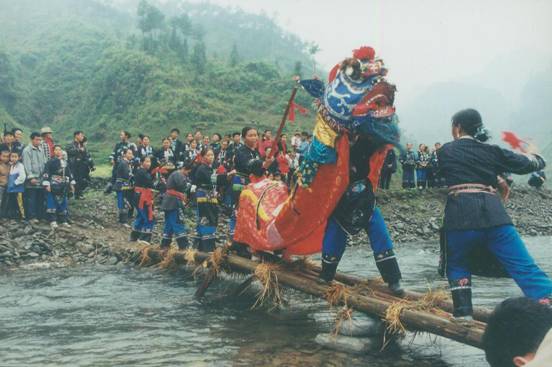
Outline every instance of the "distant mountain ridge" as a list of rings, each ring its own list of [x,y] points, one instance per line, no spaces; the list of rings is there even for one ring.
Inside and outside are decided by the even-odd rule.
[[[151,134],[155,145],[160,145],[159,139],[175,126],[186,132],[200,127],[207,132],[232,132],[248,124],[275,129],[281,117],[293,85],[292,76],[308,66],[309,59],[300,40],[277,27],[269,18],[208,5],[194,4],[185,10],[169,8],[171,1],[156,10],[154,2],[146,3],[146,10],[153,13],[162,9],[163,15],[153,32],[138,30],[136,9],[120,10],[107,1],[81,0],[53,0],[46,2],[0,0],[0,109],[0,119],[12,126],[23,126],[33,130],[49,124],[56,132],[58,139],[69,140],[73,130],[82,129],[90,136],[91,147],[96,155],[104,156],[116,138],[118,129],[128,129],[133,133],[146,132]],[[311,126],[312,116],[298,116],[298,126]],[[298,102],[308,106],[311,100],[305,93],[299,93]],[[180,22],[192,21],[186,28],[176,28],[175,16],[181,16]],[[246,24],[253,24],[256,28],[243,36]],[[266,46],[267,40],[273,40],[274,46]],[[272,53],[267,53],[263,47],[272,47]]]

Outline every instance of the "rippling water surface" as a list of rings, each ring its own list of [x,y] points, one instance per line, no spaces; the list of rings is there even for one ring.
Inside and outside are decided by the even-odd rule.
[[[11,272],[0,272],[0,366],[170,366],[175,365],[208,366],[466,366],[474,367],[485,366],[483,353],[479,350],[440,338],[408,335],[397,348],[383,355],[354,356],[321,349],[313,341],[317,333],[327,331],[328,325],[319,320],[329,310],[325,303],[294,292],[288,292],[289,306],[283,311],[250,310],[254,296],[225,297],[237,283],[230,280],[220,281],[209,289],[206,301],[199,302],[193,298],[197,283],[186,273],[171,273],[126,267],[94,267],[55,269],[21,269]],[[405,286],[410,289],[422,291],[430,287],[444,286],[445,282],[436,274],[437,253],[435,244],[404,244],[398,248]],[[504,298],[521,294],[512,280],[474,278],[474,303],[491,307]],[[360,275],[376,276],[377,272],[369,251],[363,247],[348,248],[340,269]],[[528,238],[528,245],[533,255],[548,274],[552,274],[552,238]]]

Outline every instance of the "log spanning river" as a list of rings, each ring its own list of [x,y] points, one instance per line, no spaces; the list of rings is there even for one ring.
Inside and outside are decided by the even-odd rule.
[[[486,366],[483,351],[440,338],[409,334],[395,347],[383,354],[356,356],[324,349],[315,344],[314,339],[318,333],[328,331],[327,317],[331,317],[327,303],[293,292],[286,292],[289,305],[281,311],[251,310],[255,295],[249,292],[239,297],[222,297],[235,284],[227,280],[218,282],[209,289],[206,300],[199,302],[193,298],[197,284],[188,273],[177,273],[120,265],[59,268],[26,267],[12,271],[0,271],[0,366],[165,366],[180,365],[203,366]],[[429,287],[442,287],[446,282],[436,274],[437,251],[435,243],[420,244],[402,244],[397,249],[406,287],[412,290],[425,291]],[[504,298],[521,294],[517,287],[510,279],[486,279],[474,277],[474,301],[476,305],[492,306]],[[364,247],[348,248],[339,270],[365,276],[378,276],[369,251]],[[547,273],[552,275],[552,237],[535,237],[527,239],[530,251]]]

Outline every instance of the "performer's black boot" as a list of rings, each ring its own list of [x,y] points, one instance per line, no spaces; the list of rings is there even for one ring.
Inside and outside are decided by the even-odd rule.
[[[161,242],[160,247],[162,250],[168,250],[171,244],[172,240],[172,238],[162,238]]]
[[[189,243],[187,237],[183,236],[176,239],[177,245],[179,249],[179,250],[183,250],[189,247]]]
[[[133,230],[132,230],[129,237],[129,241],[132,242],[136,242],[141,237],[141,233],[139,231]]]
[[[453,281],[449,281],[449,285],[450,285],[453,303],[453,316],[456,318],[468,320],[472,320],[473,309],[472,302],[472,297],[471,280],[468,278],[464,278],[459,280]]]
[[[198,247],[198,251],[203,252],[212,252],[214,251],[216,246],[215,243],[215,239],[208,239],[206,240],[200,240],[199,243]]]
[[[400,281],[402,277],[398,263],[393,250],[391,249],[379,254],[374,255],[377,267],[384,281],[388,284],[388,288],[395,294],[401,296],[405,293],[401,285]]]
[[[322,269],[319,277],[326,282],[330,282],[334,279],[340,259],[338,257],[324,254],[322,256],[322,263],[321,261]]]
[[[230,251],[231,251],[235,252],[237,256],[243,257],[247,259],[251,259],[252,255],[248,248],[248,246],[244,244],[233,241],[230,247]]]
[[[123,209],[122,208],[119,212],[118,217],[119,223],[128,225],[128,214],[127,210]]]

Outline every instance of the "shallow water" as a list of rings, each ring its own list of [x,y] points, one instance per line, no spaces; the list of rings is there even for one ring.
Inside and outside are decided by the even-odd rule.
[[[197,366],[435,366],[487,366],[480,350],[440,338],[408,335],[399,346],[383,355],[354,356],[321,349],[313,341],[317,333],[327,331],[327,324],[320,322],[320,315],[328,313],[327,303],[288,291],[289,306],[283,311],[250,310],[254,297],[250,294],[236,298],[220,297],[224,292],[228,293],[237,283],[229,280],[221,281],[209,289],[207,300],[201,303],[193,298],[197,283],[186,273],[169,273],[148,269],[91,266],[76,268],[52,269],[21,269],[11,272],[0,273],[0,366],[125,366],[129,365],[152,366],[186,365]],[[406,288],[422,291],[430,287],[444,286],[445,282],[436,274],[437,251],[435,244],[405,244],[397,248]],[[491,307],[504,298],[521,294],[512,280],[485,279],[475,277],[474,282],[474,303]],[[348,248],[340,269],[359,275],[376,276],[377,272],[369,251],[362,247]],[[527,239],[529,250],[547,273],[552,274],[552,237]]]

